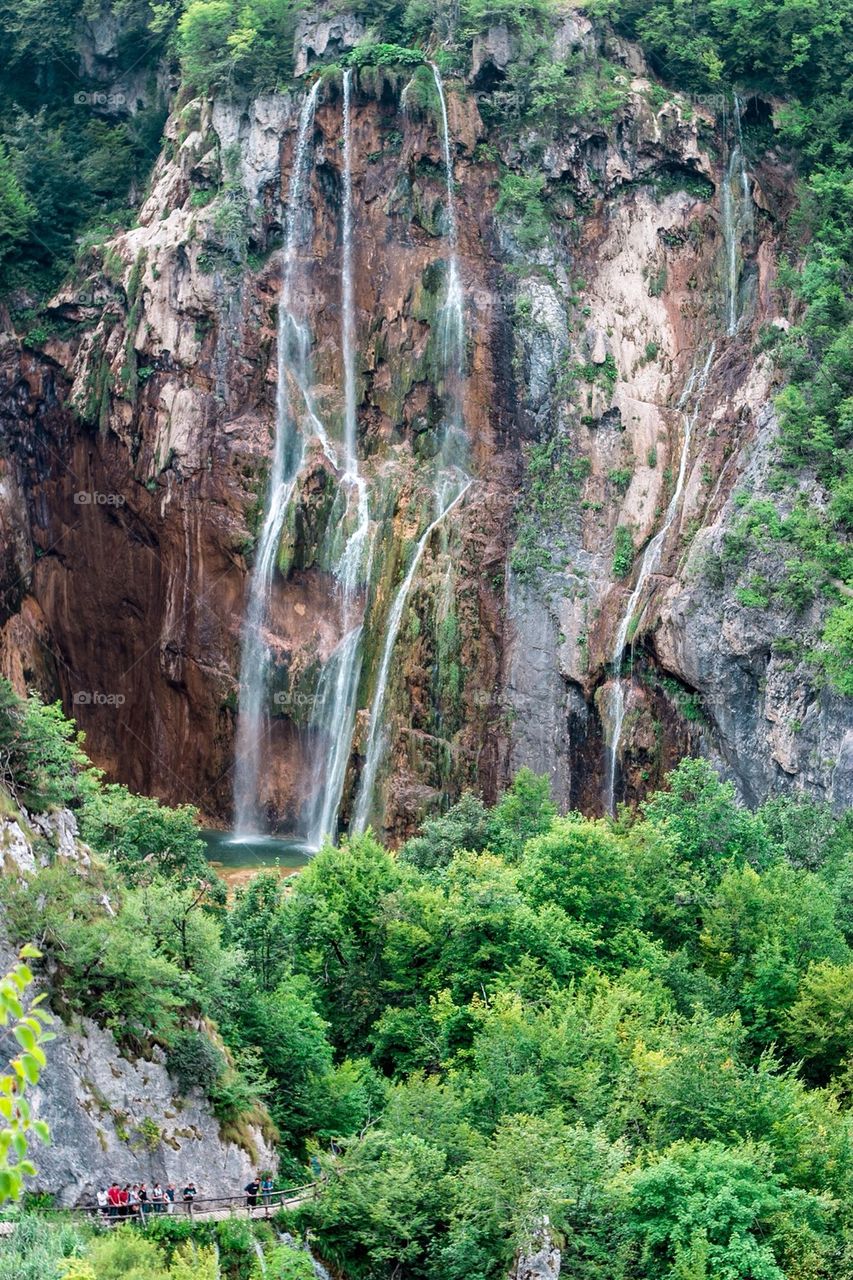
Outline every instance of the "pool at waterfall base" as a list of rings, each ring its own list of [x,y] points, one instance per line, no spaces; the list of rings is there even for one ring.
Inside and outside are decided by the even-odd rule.
[[[309,862],[316,849],[304,841],[293,838],[258,835],[238,836],[232,831],[202,829],[200,833],[205,845],[206,858],[232,891],[244,885],[261,870],[278,868],[282,878],[294,875]]]

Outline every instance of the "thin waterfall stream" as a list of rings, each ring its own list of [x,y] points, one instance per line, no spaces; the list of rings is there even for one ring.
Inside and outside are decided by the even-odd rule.
[[[727,336],[735,336],[742,314],[739,304],[742,259],[741,248],[745,238],[752,238],[754,231],[754,217],[749,178],[744,153],[740,101],[735,93],[733,100],[734,141],[729,143],[729,156],[721,193],[721,228],[725,250],[725,307]]]
[[[605,811],[612,815],[615,811],[619,759],[625,716],[625,686],[621,673],[623,655],[643,614],[638,612],[649,577],[656,572],[662,547],[680,506],[692,437],[717,344],[712,343],[703,364],[694,363],[678,404],[684,419],[684,432],[677,480],[660,529],[647,545],[642,558],[635,586],[629,598],[616,633],[610,665],[612,682],[607,701],[609,726],[604,787]],[[739,98],[733,95],[734,134],[721,184],[720,203],[724,261],[724,298],[726,337],[732,337],[737,333],[743,314],[741,303],[742,251],[744,240],[751,240],[754,230],[754,218],[748,173],[744,153]]]
[[[458,233],[455,208],[454,177],[447,107],[442,78],[438,66],[432,62],[431,67],[440,106],[442,128],[441,141],[445,170],[446,192],[445,210],[448,256],[445,298],[439,318],[439,333],[444,374],[447,382],[445,415],[433,486],[435,516],[418,541],[407,572],[395,595],[386,626],[385,639],[369,719],[363,765],[353,815],[352,830],[363,831],[369,820],[373,804],[380,759],[385,746],[384,721],[391,662],[407,602],[422,557],[432,535],[465,495],[472,481],[466,469],[468,443],[463,421],[462,396],[465,357],[464,300],[458,261]]]
[[[293,280],[307,172],[307,160],[319,87],[317,80],[304,101],[300,114],[286,214],[281,296],[278,311],[277,336],[277,382],[275,434],[266,513],[260,533],[242,634],[239,709],[237,729],[234,799],[237,839],[259,831],[259,779],[262,745],[268,733],[269,713],[268,703],[271,648],[267,635],[275,566],[281,535],[303,456],[304,444],[293,417],[289,401],[288,372],[292,375],[307,404],[311,405],[307,374],[308,337],[292,310]]]
[[[625,716],[625,693],[621,670],[622,659],[632,627],[636,628],[641,616],[637,612],[650,577],[657,571],[664,542],[679,510],[686,477],[693,431],[701,409],[703,397],[715,351],[716,344],[712,343],[702,366],[694,364],[677,406],[683,415],[684,429],[677,478],[661,527],[645,548],[634,588],[629,598],[617,631],[611,660],[612,684],[609,700],[610,737],[608,746],[605,781],[605,807],[609,814],[615,813],[615,794],[618,769],[618,761]],[[692,397],[692,408],[687,408]]]

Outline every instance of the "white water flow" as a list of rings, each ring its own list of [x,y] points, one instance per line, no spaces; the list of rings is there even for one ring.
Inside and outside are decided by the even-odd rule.
[[[749,179],[744,155],[741,122],[741,107],[738,97],[734,94],[733,107],[734,141],[730,143],[730,152],[721,194],[721,228],[724,242],[726,274],[725,286],[726,328],[727,336],[733,336],[737,331],[740,319],[739,294],[743,241],[747,236],[751,239],[754,229],[754,218]]]
[[[609,700],[610,739],[608,747],[605,786],[606,811],[612,815],[615,811],[615,796],[619,754],[625,714],[625,694],[621,671],[622,658],[627,644],[642,616],[642,610],[637,614],[649,577],[657,571],[662,547],[679,510],[686,477],[693,431],[700,412],[705,388],[715,352],[713,342],[702,366],[694,364],[678,403],[683,416],[684,430],[677,478],[661,527],[647,545],[642,558],[635,586],[630,596],[617,631],[611,660],[612,684]],[[687,407],[692,397],[692,407]]]
[[[264,1251],[260,1241],[254,1238],[253,1243],[254,1250],[257,1257],[261,1276],[266,1278],[267,1272],[267,1266]]]
[[[303,456],[303,441],[289,407],[289,381],[292,376],[310,410],[307,370],[308,343],[306,331],[292,312],[293,279],[307,172],[307,160],[320,81],[316,81],[301,109],[287,205],[281,295],[278,311],[277,340],[277,383],[275,436],[268,490],[266,513],[260,534],[242,635],[234,797],[237,838],[257,832],[260,824],[258,787],[263,743],[267,736],[269,721],[267,704],[271,656],[268,629],[273,579],[281,534]]]
[[[376,692],[371,709],[364,763],[352,825],[354,831],[364,831],[369,818],[380,757],[384,744],[382,731],[384,714],[384,707],[391,662],[405,607],[422,555],[432,535],[445,518],[461,501],[472,482],[468,480],[464,487],[427,528],[418,543],[408,571],[395,596],[388,620],[385,641],[377,681]]]
[[[439,467],[453,469],[457,483],[467,482],[466,466],[468,441],[464,428],[461,394],[465,359],[464,302],[458,259],[458,230],[455,207],[454,178],[447,107],[441,75],[437,65],[432,62],[431,67],[440,105],[442,125],[442,147],[445,170],[446,195],[445,210],[448,247],[447,284],[445,298],[439,318],[442,363],[449,406],[439,458]],[[448,495],[447,485],[452,483],[453,477],[439,477],[436,487],[437,514]]]
[[[433,486],[435,516],[420,538],[406,574],[394,598],[386,626],[385,639],[369,719],[363,766],[351,825],[354,831],[363,831],[370,819],[380,759],[385,748],[384,717],[391,663],[406,604],[423,554],[434,532],[460,502],[472,482],[467,472],[467,437],[464,426],[462,398],[465,358],[464,301],[458,259],[458,232],[455,207],[453,167],[447,107],[442,78],[438,66],[432,62],[431,67],[440,106],[442,129],[441,137],[446,187],[445,217],[448,254],[446,290],[438,324],[446,406]]]
[[[347,494],[347,522],[353,503],[355,526],[345,541],[335,572],[340,590],[342,639],[324,667],[316,691],[311,722],[317,744],[314,761],[315,775],[322,780],[315,792],[306,820],[307,841],[317,848],[326,836],[335,837],[354,729],[358,686],[361,671],[363,620],[357,614],[359,585],[369,573],[370,547],[370,524],[367,485],[359,470],[357,446],[357,394],[355,361],[356,353],[353,274],[353,227],[351,93],[351,70],[347,69],[343,78],[343,147],[341,313],[341,342],[344,392],[342,484]]]

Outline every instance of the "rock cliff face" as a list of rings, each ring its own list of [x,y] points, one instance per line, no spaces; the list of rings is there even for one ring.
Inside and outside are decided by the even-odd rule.
[[[613,727],[614,643],[648,544],[675,506],[631,624],[632,673],[622,670],[625,713],[618,739],[616,798],[637,798],[687,749],[711,755],[750,802],[791,786],[844,805],[853,798],[853,724],[849,703],[816,686],[804,657],[818,614],[745,606],[720,552],[738,514],[738,493],[767,494],[774,434],[772,363],[756,351],[756,335],[786,321],[773,290],[777,247],[788,210],[791,175],[772,151],[744,177],[742,219],[734,226],[726,190],[733,139],[708,111],[671,95],[661,108],[638,51],[611,39],[606,50],[624,92],[611,124],[491,135],[480,114],[512,54],[510,34],[498,28],[476,44],[468,83],[447,86],[467,351],[463,397],[473,485],[421,559],[394,654],[378,816],[392,839],[404,835],[423,812],[470,785],[490,798],[521,763],[550,774],[559,801],[599,812]],[[282,218],[301,98],[282,95],[242,104],[191,102],[172,115],[139,225],[95,251],[53,304],[57,333],[36,352],[8,338],[0,356],[4,442],[0,464],[0,671],[59,696],[79,720],[95,762],[138,789],[197,804],[212,821],[230,821],[241,625],[266,492],[277,383],[275,313],[281,285]],[[440,115],[425,78],[365,69],[353,80],[352,143],[359,452],[380,550],[373,558],[357,719],[341,813],[346,824],[360,768],[390,602],[424,526],[441,388],[436,329],[449,258]],[[265,757],[262,801],[274,826],[292,829],[311,792],[323,750],[305,713],[323,666],[341,640],[333,575],[322,551],[340,477],[314,438],[309,445],[279,559],[270,616],[278,695]],[[316,111],[300,273],[312,353],[314,402],[333,440],[341,431],[341,88],[335,76],[325,81]],[[521,209],[498,199],[499,172],[527,169],[534,153],[547,183],[546,227],[533,245]],[[298,39],[302,71],[358,39],[356,19],[306,19]],[[601,40],[584,17],[570,14],[554,34],[559,47],[595,56]],[[749,111],[766,126],[770,105],[757,102]]]
[[[196,1090],[184,1096],[166,1069],[162,1050],[154,1046],[148,1059],[133,1059],[121,1052],[111,1032],[86,1019],[70,1027],[54,1018],[49,1067],[30,1097],[35,1116],[48,1122],[53,1139],[47,1147],[37,1143],[38,1190],[53,1193],[61,1206],[93,1202],[97,1189],[112,1180],[183,1185],[192,1177],[202,1197],[237,1196],[257,1168],[276,1168],[277,1160],[261,1132],[247,1125],[245,1147],[223,1139],[208,1103]],[[91,855],[77,837],[76,821],[71,811],[0,820],[0,853],[4,874],[29,877],[47,857],[75,862],[85,874]],[[5,973],[15,961],[14,950],[0,941],[0,965]]]

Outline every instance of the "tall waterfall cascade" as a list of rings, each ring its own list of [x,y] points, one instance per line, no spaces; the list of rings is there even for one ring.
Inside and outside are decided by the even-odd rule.
[[[430,539],[452,510],[460,504],[472,482],[467,470],[467,443],[462,410],[462,387],[465,359],[464,298],[458,259],[458,233],[455,206],[453,166],[446,99],[440,69],[433,63],[432,70],[440,107],[442,127],[442,146],[446,185],[445,217],[448,248],[445,296],[438,319],[443,369],[446,381],[445,416],[434,478],[434,518],[417,543],[408,570],[395,595],[386,626],[385,637],[369,719],[364,759],[353,815],[352,829],[360,832],[367,826],[374,802],[379,763],[385,748],[385,710],[392,659],[406,605],[421,560]]]
[[[310,368],[311,337],[294,307],[294,266],[309,169],[308,158],[319,83],[315,82],[301,110],[286,212],[286,233],[278,320],[276,428],[266,516],[260,535],[243,630],[235,785],[235,809],[237,838],[257,832],[263,824],[259,796],[263,745],[269,738],[269,705],[274,639],[269,633],[273,579],[288,508],[295,496],[309,438],[316,440],[339,485],[336,502],[330,567],[336,587],[340,641],[321,667],[312,701],[308,754],[314,785],[300,821],[306,843],[316,849],[325,837],[335,837],[354,738],[359,686],[362,674],[366,599],[376,533],[371,520],[368,485],[359,464],[357,422],[357,343],[354,286],[355,241],[353,199],[352,70],[343,74],[341,242],[341,368],[343,415],[340,441],[332,436],[315,407]],[[363,766],[354,805],[353,830],[363,829],[370,817],[385,738],[385,711],[393,656],[407,602],[424,553],[437,528],[462,501],[471,483],[462,403],[465,357],[464,300],[459,264],[452,156],[446,99],[439,68],[431,66],[439,103],[446,192],[444,211],[447,251],[444,297],[435,329],[443,381],[444,414],[432,478],[432,515],[414,549],[385,621],[373,699],[370,706]],[[289,404],[288,383],[297,388],[298,414]]]
[[[323,669],[314,700],[311,727],[316,737],[315,774],[321,780],[314,793],[307,820],[307,841],[316,849],[327,835],[334,838],[352,745],[359,680],[361,675],[363,620],[358,607],[359,585],[369,573],[372,550],[368,488],[359,468],[357,441],[356,341],[354,306],[351,92],[353,72],[348,68],[343,75],[343,146],[341,292],[341,344],[344,394],[342,483],[347,495],[347,522],[354,507],[354,526],[346,539],[334,571],[339,586],[342,639]]]
[[[274,574],[281,535],[303,457],[304,444],[289,403],[288,373],[310,406],[307,333],[294,311],[294,277],[308,167],[308,154],[319,88],[317,81],[304,101],[300,115],[286,212],[281,295],[278,310],[277,333],[277,381],[275,431],[265,517],[260,533],[242,632],[239,711],[237,730],[234,799],[237,838],[257,832],[261,822],[259,807],[259,779],[263,745],[270,731],[269,682],[272,655],[269,633],[269,618]]]

